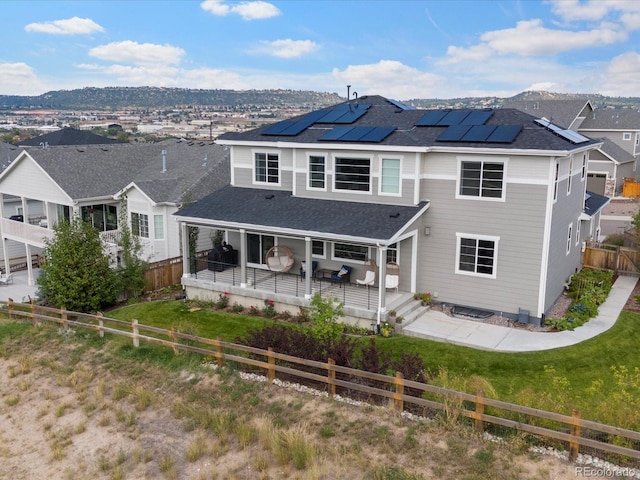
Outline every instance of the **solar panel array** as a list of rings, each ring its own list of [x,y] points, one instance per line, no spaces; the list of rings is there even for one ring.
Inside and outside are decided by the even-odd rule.
[[[379,142],[395,131],[397,127],[369,127],[359,126],[355,127],[345,126],[337,126],[322,136],[317,140],[324,141],[342,141]]]
[[[437,137],[436,141],[457,142],[501,143],[509,143],[513,142],[522,129],[522,125],[451,125],[444,132]]]
[[[429,111],[416,122],[416,126],[442,126],[465,125],[483,125],[493,114],[493,109],[477,110],[454,110],[444,109],[440,110]]]
[[[535,123],[542,126],[556,134],[575,144],[583,143],[588,141],[590,139],[572,130],[568,129],[564,129],[552,123],[548,119],[542,118],[544,119],[536,119]]]
[[[351,124],[365,114],[370,107],[368,104],[340,104],[329,110],[320,110],[308,113],[301,119],[297,121],[291,121],[285,120],[272,125],[262,132],[263,135],[276,136],[295,136],[303,131],[315,123],[324,123]]]

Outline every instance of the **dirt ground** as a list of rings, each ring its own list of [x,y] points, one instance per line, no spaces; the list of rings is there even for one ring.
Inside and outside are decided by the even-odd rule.
[[[492,479],[580,479],[574,466],[557,457],[527,453],[517,441],[505,445],[476,436],[470,431],[402,417],[391,408],[350,405],[287,388],[251,382],[248,387],[207,370],[169,372],[134,359],[129,363],[112,361],[104,351],[95,351],[64,337],[73,335],[71,331],[52,333],[35,352],[32,343],[0,342],[0,478],[14,480],[81,479],[320,479],[367,478],[379,466],[403,469],[417,479],[446,478]],[[311,464],[301,469],[292,461],[282,460],[283,452],[275,453],[272,439],[280,431],[290,435],[301,431],[315,453]],[[406,478],[395,476],[378,476],[374,478]]]

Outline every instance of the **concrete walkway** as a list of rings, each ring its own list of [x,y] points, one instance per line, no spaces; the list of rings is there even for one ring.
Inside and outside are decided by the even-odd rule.
[[[450,317],[444,313],[431,310],[403,329],[403,334],[426,339],[445,342],[478,349],[502,352],[521,352],[547,350],[573,345],[596,336],[610,329],[615,323],[627,300],[633,291],[638,279],[637,277],[619,276],[615,282],[607,299],[599,308],[599,315],[573,331],[551,332],[534,332],[514,327],[497,326],[481,322]]]
[[[28,271],[22,271],[10,272],[14,282],[6,285],[2,284],[0,286],[0,300],[6,301],[10,298],[17,302],[29,302],[29,297],[35,298],[38,288],[37,284],[32,286],[28,285]],[[40,269],[34,269],[33,272],[34,278],[37,278]]]

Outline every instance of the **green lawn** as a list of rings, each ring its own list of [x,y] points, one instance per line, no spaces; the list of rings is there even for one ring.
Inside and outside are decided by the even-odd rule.
[[[443,343],[403,336],[387,338],[377,337],[379,348],[397,356],[402,352],[415,352],[423,357],[426,371],[433,375],[442,367],[452,375],[463,377],[477,375],[485,378],[493,385],[502,400],[535,405],[536,399],[551,392],[559,398],[550,401],[561,403],[566,400],[585,412],[594,412],[602,407],[588,406],[589,402],[604,401],[597,393],[587,391],[594,381],[602,381],[605,392],[612,392],[619,389],[610,367],[624,366],[631,371],[640,367],[640,315],[624,311],[613,328],[597,337],[574,346],[540,352],[520,353],[500,353],[484,351]],[[238,337],[242,337],[249,328],[260,327],[273,321],[264,318],[226,313],[204,309],[190,312],[188,306],[179,301],[161,301],[133,305],[109,312],[106,316],[126,320],[137,319],[140,323],[165,328],[174,326],[180,330],[210,338],[220,337],[224,340],[232,342]],[[628,389],[636,399],[635,404],[640,403],[640,381]],[[556,372],[552,375],[545,371],[545,366],[550,367]],[[636,373],[636,382],[640,375]]]

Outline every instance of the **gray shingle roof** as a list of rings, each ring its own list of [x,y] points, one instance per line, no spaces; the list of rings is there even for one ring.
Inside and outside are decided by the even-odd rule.
[[[506,101],[503,105],[504,108],[514,108],[539,118],[543,117],[555,124],[564,128],[570,128],[578,116],[584,116],[587,112],[589,113],[593,110],[588,101],[582,100],[524,100],[514,101]]]
[[[598,194],[593,192],[587,191],[585,195],[585,213],[591,216],[595,215],[599,211],[611,200],[607,197]]]
[[[276,228],[362,238],[385,241],[390,239],[416,215],[427,206],[427,202],[422,202],[417,206],[403,206],[294,197],[290,191],[258,189],[235,187],[229,185],[176,212],[176,216],[204,219],[216,222],[251,225],[267,230]]]
[[[134,181],[154,202],[182,203],[185,193],[190,192],[192,200],[197,199],[213,190],[229,183],[229,158],[225,147],[208,142],[189,142],[177,140],[168,140],[162,142],[147,144],[124,144],[80,147],[50,147],[46,149],[33,149],[28,152],[34,159],[72,199],[82,199],[112,196]],[[166,172],[163,172],[162,150],[166,150]]]
[[[611,140],[607,138],[601,138],[600,140],[604,144],[598,149],[607,155],[611,158],[620,163],[625,163],[635,161],[635,157],[629,152],[621,147],[617,144]]]
[[[0,171],[4,170],[18,155],[22,149],[12,144],[0,141]]]
[[[20,142],[19,146],[40,146],[42,142],[52,146],[102,145],[111,144],[119,144],[125,142],[97,135],[89,131],[81,130],[69,127],[66,127],[59,130],[45,134]]]
[[[640,130],[640,111],[629,109],[597,109],[583,121],[579,130],[621,130],[625,129],[634,130]]]
[[[416,123],[428,110],[403,110],[382,96],[367,96],[358,98],[359,103],[370,105],[369,111],[348,126],[396,127],[395,131],[379,142],[340,142],[349,144],[414,147],[491,148],[503,150],[508,149],[569,151],[597,142],[593,141],[576,145],[535,123],[536,117],[515,109],[503,108],[494,110],[486,125],[522,125],[523,129],[511,143],[457,142],[445,142],[436,140],[447,127],[417,127]],[[269,125],[245,132],[230,132],[224,134],[218,139],[224,141],[267,142],[321,144],[327,144],[319,138],[332,129],[336,125],[315,123],[298,134],[293,136],[277,135],[262,135]],[[291,118],[291,121],[301,120],[304,116]]]

